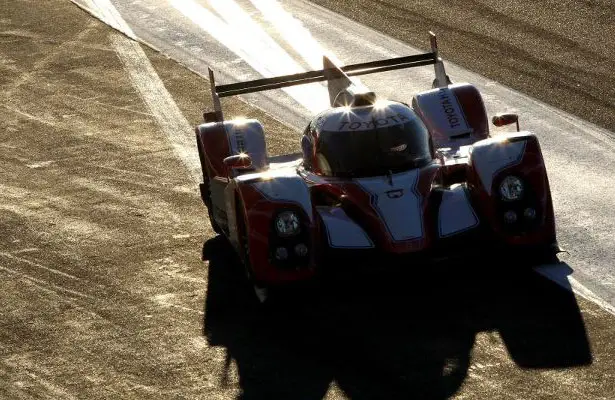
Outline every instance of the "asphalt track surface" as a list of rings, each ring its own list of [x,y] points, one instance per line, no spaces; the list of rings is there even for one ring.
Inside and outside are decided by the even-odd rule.
[[[423,33],[427,29],[438,33],[443,58],[575,115],[615,132],[615,16],[614,3],[610,0],[579,1],[575,0],[519,0],[509,1],[487,0],[445,0],[423,1],[388,0],[314,0],[314,2],[412,45],[427,49],[429,44]]]
[[[204,398],[282,399],[359,398],[614,398],[613,316],[536,274],[497,262],[478,270],[475,265],[456,265],[418,274],[392,270],[379,275],[346,279],[343,274],[322,287],[307,304],[289,296],[287,306],[267,312],[258,311],[247,296],[231,252],[209,229],[191,175],[177,157],[177,149],[141,97],[115,45],[121,36],[64,1],[19,1],[0,4],[0,84],[2,89],[0,199],[0,302],[0,398]],[[190,125],[196,123],[202,107],[206,82],[153,51],[146,54]],[[294,149],[290,129],[243,102],[232,100],[224,104],[230,114],[259,116],[270,131],[270,152],[278,154]],[[204,265],[199,259],[203,244],[210,261]]]

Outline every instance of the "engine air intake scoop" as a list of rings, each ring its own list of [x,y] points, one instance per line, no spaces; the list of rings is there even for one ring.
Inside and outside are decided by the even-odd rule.
[[[367,106],[372,105],[376,102],[377,98],[376,94],[374,92],[368,91],[370,92],[366,92],[355,94],[353,97],[352,106],[358,107],[361,106]]]
[[[377,97],[375,93],[371,91],[362,91],[358,93],[354,93],[353,88],[351,87],[338,93],[335,99],[332,103],[332,107],[355,107],[370,106],[375,104]]]

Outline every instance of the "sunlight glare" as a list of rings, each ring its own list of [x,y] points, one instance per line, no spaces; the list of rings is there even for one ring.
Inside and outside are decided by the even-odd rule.
[[[301,21],[285,10],[277,0],[250,0],[255,7],[259,10],[267,21],[279,32],[281,37],[297,52],[310,67],[315,70],[323,68],[323,56],[325,55],[337,65],[343,65],[341,61],[335,55],[323,48]],[[350,78],[356,86],[363,86],[362,82],[357,77]]]
[[[374,104],[374,109],[379,110],[383,110],[387,107],[389,103],[385,100],[381,99],[377,99]]]
[[[234,0],[210,0],[209,4],[221,16],[219,17],[193,0],[170,0],[170,4],[243,60],[264,77],[270,77],[306,71],[250,17]],[[328,95],[326,89],[320,85],[306,85],[299,87],[293,87],[282,89],[312,113],[320,112],[328,106]]]

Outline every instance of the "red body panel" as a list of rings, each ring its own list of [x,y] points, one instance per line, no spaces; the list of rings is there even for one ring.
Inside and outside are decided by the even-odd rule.
[[[196,129],[197,138],[201,141],[198,144],[201,148],[206,159],[200,161],[208,163],[201,168],[207,167],[213,176],[220,176],[224,177],[228,176],[228,172],[223,162],[224,158],[230,156],[230,147],[227,133],[222,123],[209,123],[198,126]]]
[[[448,147],[454,147],[459,145],[459,141],[450,139],[451,132],[447,131],[449,124],[445,123],[448,117],[453,118],[447,121],[452,122],[452,127],[459,125],[461,120],[472,131],[463,144],[467,144],[489,138],[489,125],[483,101],[479,91],[473,86],[468,84],[452,85],[445,89],[437,89],[418,95],[413,100],[413,108],[430,131],[435,148]],[[435,99],[421,106],[422,98],[428,98]]]
[[[477,140],[482,140],[489,137],[489,125],[482,97],[477,89],[471,85],[460,86],[452,87],[451,90],[455,95],[459,103],[462,108],[468,123],[474,130],[473,135]]]
[[[303,280],[314,275],[314,246],[310,250],[310,263],[306,268],[296,269],[282,269],[272,265],[270,253],[270,239],[273,227],[272,222],[276,212],[281,209],[291,209],[302,214],[307,228],[310,233],[310,238],[313,244],[317,241],[318,229],[314,222],[309,220],[295,203],[280,201],[273,202],[251,185],[246,184],[239,187],[239,193],[244,209],[244,217],[248,234],[249,256],[249,261],[256,280],[270,284],[279,284],[287,282]]]

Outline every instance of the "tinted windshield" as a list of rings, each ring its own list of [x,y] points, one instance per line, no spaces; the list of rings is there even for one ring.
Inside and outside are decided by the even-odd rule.
[[[390,171],[394,173],[423,166],[432,160],[429,147],[429,135],[425,126],[418,118],[414,118],[404,123],[380,128],[365,130],[333,132],[323,131],[320,136],[319,151],[330,165],[331,175],[345,177],[384,175]]]

